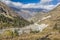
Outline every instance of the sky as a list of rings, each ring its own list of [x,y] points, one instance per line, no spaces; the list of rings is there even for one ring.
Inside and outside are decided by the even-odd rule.
[[[15,2],[20,2],[24,4],[33,3],[37,3],[41,0],[11,0]]]
[[[8,6],[18,8],[18,9],[23,8],[40,8],[50,10],[57,6],[59,3],[60,5],[60,0],[0,0],[1,1],[8,5]]]

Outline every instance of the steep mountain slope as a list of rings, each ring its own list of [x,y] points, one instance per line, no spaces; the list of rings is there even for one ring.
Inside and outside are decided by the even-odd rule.
[[[22,27],[30,24],[31,23],[25,20],[19,15],[16,13],[10,8],[6,5],[4,3],[0,2],[0,28],[11,27]]]
[[[60,5],[57,6],[57,7],[49,12],[48,13],[48,14],[44,16],[48,17],[46,16],[51,16],[51,17],[45,20],[42,21],[52,21],[49,23],[53,22],[54,23],[58,21],[59,21],[60,17]]]
[[[46,14],[42,16],[41,14],[40,16],[36,15],[38,16],[37,18],[41,21],[37,24],[44,24],[42,23],[46,24],[50,25],[49,26],[45,28],[42,32],[35,34],[29,34],[26,36],[25,34],[25,37],[23,36],[18,37],[21,39],[23,40],[27,39],[25,40],[60,40],[60,5],[57,6],[57,7]],[[43,17],[39,19],[38,17],[39,17],[41,16]],[[19,37],[24,37],[22,38]],[[32,36],[31,37],[31,35],[32,35]]]
[[[35,22],[39,20],[40,20],[48,14],[45,12],[40,12],[36,14],[29,20],[31,20]]]
[[[44,18],[43,16],[44,20],[41,20],[39,23],[39,24],[44,23],[50,25],[42,32],[45,33],[46,33],[46,32],[51,34],[51,35],[45,38],[43,36],[43,39],[49,38],[51,40],[60,40],[60,5],[57,6],[57,7],[49,12],[48,12],[47,16],[46,14]],[[48,17],[49,16],[51,17]],[[48,30],[49,30],[49,31],[48,32]],[[46,35],[47,35],[48,34],[46,34]],[[39,40],[40,40],[40,39],[39,38]]]

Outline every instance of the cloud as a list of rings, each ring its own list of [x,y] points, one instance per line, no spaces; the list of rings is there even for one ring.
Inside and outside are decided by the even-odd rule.
[[[45,3],[53,1],[54,0],[41,0],[40,4],[41,3]]]
[[[39,8],[51,10],[53,8],[54,8],[55,5],[51,4],[53,5],[51,5],[48,3],[54,0],[42,0],[38,3],[33,3],[25,4],[18,2],[13,2],[10,0],[0,0],[5,3],[9,6],[17,8]],[[48,4],[45,4],[46,3]]]

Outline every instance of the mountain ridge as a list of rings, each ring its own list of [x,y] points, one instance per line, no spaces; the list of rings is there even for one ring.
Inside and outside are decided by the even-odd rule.
[[[27,21],[28,20],[23,19],[23,17],[22,17],[17,13],[12,10],[12,9],[2,2],[0,2],[0,26],[1,24],[0,28],[3,27],[1,28],[11,27],[23,27],[30,24],[32,23]],[[4,26],[5,26],[6,27],[4,27]]]

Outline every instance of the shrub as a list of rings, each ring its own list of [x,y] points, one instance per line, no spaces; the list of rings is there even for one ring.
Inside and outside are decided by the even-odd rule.
[[[14,30],[13,36],[15,37],[20,35],[19,34],[17,30]]]
[[[11,30],[7,30],[3,32],[3,37],[6,38],[13,38],[13,32]]]
[[[60,40],[60,39],[56,38],[52,39],[55,40]]]
[[[30,33],[38,33],[40,32],[36,30],[34,31],[31,30]]]
[[[52,39],[48,38],[42,37],[44,38],[36,39],[39,40],[50,40]]]

